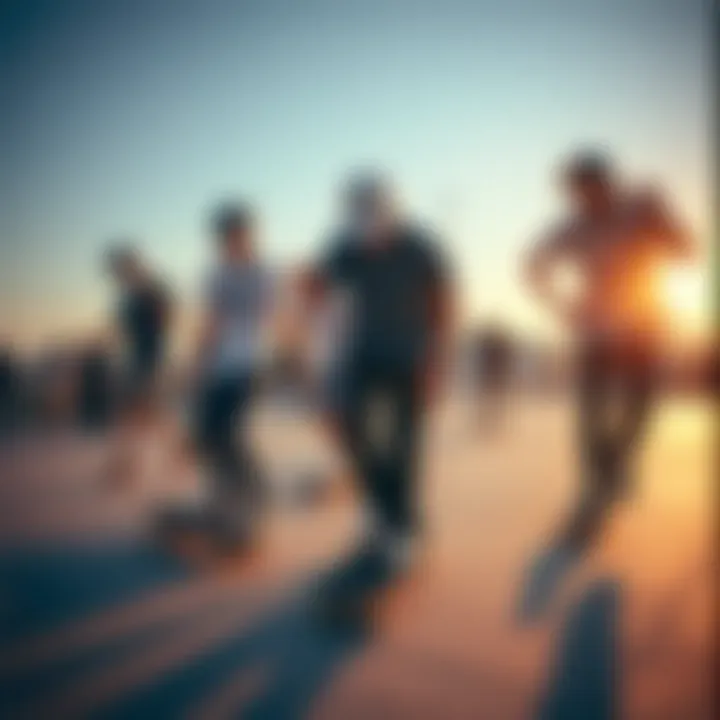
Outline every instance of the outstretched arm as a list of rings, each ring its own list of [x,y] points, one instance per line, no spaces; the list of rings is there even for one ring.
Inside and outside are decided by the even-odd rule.
[[[698,252],[695,239],[689,229],[679,218],[667,203],[662,199],[658,193],[648,192],[644,201],[649,229],[653,236],[658,239],[673,258],[685,261],[690,261],[696,259]]]
[[[302,268],[297,274],[296,279],[297,286],[304,301],[311,312],[316,311],[323,303],[327,297],[329,288],[328,281],[325,274],[321,268],[316,267]]]
[[[190,381],[193,382],[198,380],[211,354],[215,348],[219,331],[219,319],[215,310],[213,277],[208,277],[202,289],[200,310],[195,329],[194,347],[190,372]]]

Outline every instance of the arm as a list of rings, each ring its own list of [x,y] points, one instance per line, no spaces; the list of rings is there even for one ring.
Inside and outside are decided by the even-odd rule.
[[[349,247],[341,239],[333,241],[328,250],[317,263],[300,271],[297,280],[303,299],[310,313],[314,313],[326,302],[333,287],[344,282],[350,273],[349,267],[351,263]]]
[[[261,277],[261,293],[260,330],[263,341],[269,346],[271,354],[275,352],[282,336],[285,306],[284,299],[286,287],[283,274],[279,270],[263,269]]]
[[[315,312],[326,300],[329,293],[329,283],[326,274],[321,267],[313,267],[309,268],[304,268],[298,272],[296,281],[302,298],[311,312]]]
[[[314,331],[317,316],[322,312],[330,290],[331,281],[328,275],[327,262],[310,266],[300,267],[294,270],[283,284],[283,294],[276,293],[270,328],[270,333],[276,348],[283,354],[287,353],[300,359],[303,364],[312,353],[311,345],[314,339]]]
[[[695,239],[689,230],[679,219],[671,209],[658,195],[653,193],[647,195],[645,200],[649,226],[654,237],[658,238],[671,257],[683,261],[690,261],[695,259],[698,254]]]

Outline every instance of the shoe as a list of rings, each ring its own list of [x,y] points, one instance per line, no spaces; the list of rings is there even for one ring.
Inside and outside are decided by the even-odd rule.
[[[397,574],[404,575],[410,572],[417,563],[419,555],[419,544],[418,539],[414,533],[407,531],[398,531],[390,534],[385,538],[384,551],[387,557],[388,565],[393,574]]]

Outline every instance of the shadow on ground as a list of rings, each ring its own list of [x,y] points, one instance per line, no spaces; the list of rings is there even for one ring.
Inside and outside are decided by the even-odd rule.
[[[235,699],[243,707],[226,707],[233,717],[240,713],[245,718],[299,718],[304,716],[321,690],[330,682],[340,665],[363,645],[364,633],[357,628],[332,628],[319,622],[314,610],[312,588],[317,586],[317,578],[259,617],[210,641],[200,652],[152,672],[114,698],[81,715],[108,718],[183,716],[188,709],[211,707],[216,696],[220,697],[249,674],[259,680],[245,697]],[[31,642],[107,611],[122,610],[143,599],[181,586],[190,579],[190,573],[175,557],[149,547],[137,545],[76,550],[18,550],[0,558],[0,586],[5,588],[0,617],[0,629],[3,647],[22,648],[26,641]],[[102,642],[74,647],[47,662],[13,666],[13,656],[6,653],[0,668],[0,717],[27,716],[28,708],[43,707],[47,698],[62,697],[68,689],[83,688],[84,679],[105,670],[111,679],[116,669],[121,673],[142,658],[148,650],[171,644],[178,634],[192,629],[193,617],[175,615],[170,619],[158,615],[149,626],[104,638]]]
[[[619,647],[620,584],[611,580],[602,580],[592,584],[570,610],[560,635],[553,666],[547,688],[541,699],[536,716],[539,720],[611,720],[618,717]]]

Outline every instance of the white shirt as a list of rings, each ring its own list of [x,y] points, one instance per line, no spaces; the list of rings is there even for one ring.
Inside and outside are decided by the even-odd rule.
[[[256,367],[261,358],[264,325],[271,305],[273,283],[269,272],[263,266],[253,263],[245,265],[221,265],[211,272],[206,285],[206,304],[217,325],[215,342],[207,361],[207,370],[210,374],[221,375],[250,372]]]

